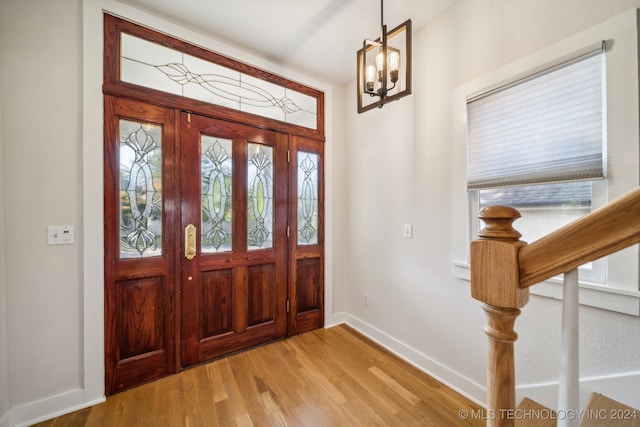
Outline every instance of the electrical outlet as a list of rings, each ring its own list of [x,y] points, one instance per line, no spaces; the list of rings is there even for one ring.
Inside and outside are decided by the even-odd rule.
[[[366,307],[370,306],[369,305],[369,295],[366,293],[364,293],[363,296],[363,305]]]

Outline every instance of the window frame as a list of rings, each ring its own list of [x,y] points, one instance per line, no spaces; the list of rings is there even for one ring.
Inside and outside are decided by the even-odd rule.
[[[638,82],[638,12],[634,9],[620,15],[491,72],[453,90],[453,127],[452,132],[454,148],[454,276],[469,281],[469,243],[477,237],[477,196],[466,191],[466,105],[468,97],[535,71],[546,64],[554,63],[604,39],[607,43],[605,79],[607,90],[606,107],[606,129],[608,168],[608,179],[604,181],[593,181],[592,210],[605,204],[638,187],[640,183],[640,138]],[[579,296],[581,304],[633,315],[640,316],[639,248],[635,245],[606,258],[606,284],[597,284],[581,278]],[[530,287],[530,293],[562,300],[562,278],[553,278]],[[517,221],[513,224],[517,230]]]

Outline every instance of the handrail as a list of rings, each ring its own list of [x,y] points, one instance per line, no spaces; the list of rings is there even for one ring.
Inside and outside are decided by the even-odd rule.
[[[584,264],[611,254],[640,242],[640,188],[631,192],[532,243],[521,248],[518,256],[520,275],[520,287],[528,287],[554,276],[574,269]]]
[[[511,225],[521,214],[515,209],[503,206],[494,206],[481,210],[479,217],[487,224],[479,233],[479,239],[472,242],[470,250],[471,270],[471,295],[482,303],[487,319],[486,333],[489,339],[489,350],[487,384],[487,407],[493,416],[487,419],[487,427],[512,427],[515,420],[500,415],[515,408],[515,372],[513,347],[517,337],[513,327],[520,310],[528,301],[530,286],[561,273],[566,273],[584,264],[626,248],[640,242],[640,188],[528,245],[519,240],[520,235]]]

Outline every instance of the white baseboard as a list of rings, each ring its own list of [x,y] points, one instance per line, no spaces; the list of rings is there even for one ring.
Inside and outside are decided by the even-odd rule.
[[[336,313],[329,316],[330,315],[325,315],[325,323],[324,328],[326,329],[346,323],[346,318],[347,314],[343,312],[339,312],[341,313]]]
[[[105,401],[105,397],[95,398],[88,400],[84,388],[67,392],[11,408],[6,412],[0,420],[0,427],[25,427],[62,415],[94,405]]]
[[[465,377],[454,371],[445,365],[425,355],[413,348],[358,318],[348,313],[341,313],[341,317],[345,318],[345,323],[401,358],[470,400],[484,407],[486,400],[486,388],[470,379]]]

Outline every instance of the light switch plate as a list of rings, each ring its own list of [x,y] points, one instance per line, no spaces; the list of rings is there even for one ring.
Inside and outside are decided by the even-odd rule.
[[[50,245],[58,245],[75,244],[74,226],[68,225],[63,226],[48,226],[48,233],[47,231],[48,243]]]
[[[412,237],[412,224],[404,224],[403,232],[403,236],[404,238],[411,239]]]

